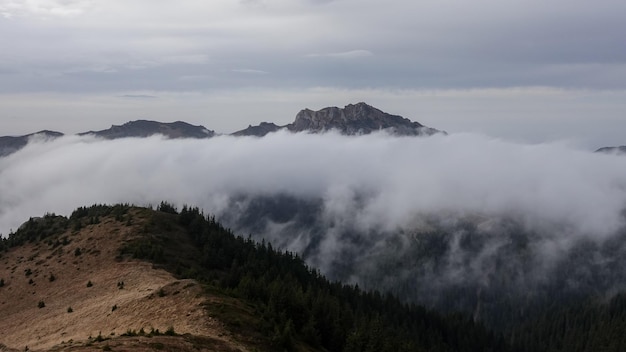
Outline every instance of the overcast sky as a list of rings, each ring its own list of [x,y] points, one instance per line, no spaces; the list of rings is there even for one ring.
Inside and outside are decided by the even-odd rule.
[[[185,120],[226,134],[263,121],[289,123],[301,108],[317,109],[364,101],[379,108],[449,132],[474,132],[531,143],[565,139],[584,148],[626,144],[626,3],[622,0],[509,0],[457,0],[210,0],[0,0],[0,135],[17,135],[50,128],[66,133],[102,129],[136,119],[168,121]]]

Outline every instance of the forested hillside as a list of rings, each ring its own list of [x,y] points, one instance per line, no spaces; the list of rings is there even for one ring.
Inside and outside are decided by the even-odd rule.
[[[377,292],[364,292],[357,287],[336,282],[331,282],[314,269],[308,268],[297,254],[276,250],[267,242],[256,243],[251,239],[236,236],[210,216],[205,216],[196,208],[183,207],[179,215],[170,205],[162,204],[158,209],[171,214],[184,229],[199,253],[198,261],[188,257],[182,259],[177,249],[162,242],[163,238],[153,237],[150,242],[138,243],[126,249],[140,257],[144,256],[161,263],[180,275],[192,277],[213,284],[253,303],[259,309],[262,323],[266,328],[274,345],[290,350],[302,342],[313,347],[334,351],[404,351],[427,350],[454,351],[503,351],[507,349],[504,341],[462,315],[443,316],[418,306],[404,304],[390,295]],[[157,228],[164,225],[156,223]]]
[[[138,229],[137,236],[123,244],[117,255],[119,262],[129,258],[150,260],[159,268],[168,269],[180,279],[195,279],[204,284],[207,294],[218,294],[225,303],[217,307],[207,305],[207,312],[221,321],[245,343],[266,350],[395,351],[508,351],[507,342],[464,315],[445,316],[416,305],[405,304],[390,295],[373,291],[364,291],[355,286],[329,281],[316,270],[308,267],[297,254],[275,250],[271,244],[237,236],[217,222],[214,217],[204,215],[199,209],[184,207],[179,213],[167,203],[162,203],[156,211],[138,210],[127,205],[106,206],[96,205],[77,209],[69,218],[48,214],[41,218],[32,218],[2,242],[3,252],[30,243],[42,243],[52,247],[65,245],[69,237],[61,235],[76,233],[113,222],[125,226]]]
[[[231,329],[237,331],[240,339],[267,349],[349,351],[502,351],[527,352],[546,351],[622,351],[626,346],[623,332],[626,327],[626,301],[623,294],[602,299],[581,288],[581,295],[560,297],[543,293],[526,292],[544,296],[531,305],[520,301],[517,309],[497,311],[497,307],[514,307],[516,300],[525,295],[489,298],[494,302],[490,314],[508,321],[505,328],[493,333],[482,326],[479,316],[452,312],[454,308],[448,309],[442,314],[412,303],[406,303],[388,293],[363,290],[356,286],[328,280],[317,269],[307,266],[298,254],[279,250],[266,241],[256,242],[250,237],[237,236],[218,222],[213,216],[203,214],[198,208],[184,207],[179,211],[167,203],[161,203],[157,211],[141,210],[146,215],[140,219],[132,216],[134,207],[127,205],[81,207],[68,218],[51,214],[30,220],[0,243],[3,252],[28,243],[46,242],[55,247],[68,240],[58,235],[81,230],[109,218],[127,226],[138,226],[140,235],[125,243],[118,251],[118,260],[125,258],[145,259],[173,273],[180,279],[194,279],[204,284],[205,290],[229,297],[231,303],[218,309],[206,308]],[[445,234],[432,233],[431,245],[425,244],[423,255],[437,256],[437,242],[445,240]],[[459,288],[458,294],[437,298],[453,307],[462,307],[464,290]],[[524,307],[532,307],[532,314],[521,315]],[[573,263],[580,262],[582,258],[572,258]],[[0,278],[0,290],[6,278]]]

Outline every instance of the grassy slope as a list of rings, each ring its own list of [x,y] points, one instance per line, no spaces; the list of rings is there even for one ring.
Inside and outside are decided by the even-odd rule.
[[[120,248],[133,241],[156,235],[145,231],[157,218],[169,216],[146,209],[133,208],[116,221],[114,214],[97,218],[97,224],[87,224],[96,220],[88,217],[79,220],[83,223],[79,231],[72,226],[44,239],[29,241],[2,254],[0,258],[0,279],[4,279],[4,286],[0,288],[0,344],[17,350],[31,349],[80,350],[90,344],[102,347],[108,344],[111,348],[132,344],[133,350],[154,349],[175,344],[178,350],[186,350],[184,346],[213,346],[213,350],[249,350],[248,346],[240,345],[223,323],[208,314],[215,306],[220,307],[238,302],[214,290],[208,295],[203,287],[193,280],[180,280],[170,273],[147,262],[120,255]],[[164,333],[171,326],[176,333],[187,336],[174,337],[156,336],[151,339],[134,336],[120,336],[130,330],[150,332],[154,328]],[[164,226],[170,229],[157,235],[166,235],[173,239],[183,235],[179,228]],[[39,302],[44,302],[45,307],[39,309]],[[177,239],[177,243],[186,243]]]

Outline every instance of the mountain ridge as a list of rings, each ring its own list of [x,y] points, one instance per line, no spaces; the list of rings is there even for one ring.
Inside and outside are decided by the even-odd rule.
[[[350,104],[343,108],[329,107],[316,111],[304,109],[299,112],[292,123],[280,126],[272,122],[262,122],[258,125],[249,125],[247,128],[228,134],[232,136],[252,136],[261,137],[273,132],[283,130],[295,133],[305,132],[314,133],[322,133],[335,130],[344,135],[361,135],[383,130],[398,136],[427,136],[437,133],[446,133],[400,116],[386,113],[365,103],[361,102],[356,104]],[[201,125],[193,125],[183,121],[167,122],[141,119],[127,122],[121,125],[112,125],[109,129],[81,132],[77,136],[92,136],[105,139],[134,138],[144,138],[156,135],[162,135],[170,139],[202,139],[211,138],[219,134]],[[51,131],[41,131],[21,136],[10,136],[0,137],[0,157],[9,155],[23,148],[33,136],[43,135],[47,138],[57,138],[63,136],[63,133]]]
[[[363,102],[347,105],[343,108],[327,107],[316,111],[309,109],[304,109],[299,112],[292,123],[282,126],[278,126],[272,123],[263,122],[259,125],[255,125],[231,134],[237,136],[253,136],[262,137],[269,133],[284,130],[297,133],[301,132],[318,133],[323,133],[331,130],[335,130],[344,135],[357,135],[368,134],[383,130],[399,136],[427,136],[438,133],[446,133],[436,129],[428,127],[398,115],[389,114]]]
[[[609,147],[603,147],[596,150],[595,153],[615,154],[620,155],[626,155],[626,146],[613,146]]]
[[[46,130],[41,131],[21,136],[4,136],[0,137],[0,158],[11,154],[17,151],[26,146],[31,138],[35,138],[40,137],[42,138],[53,139],[61,137],[64,135],[63,133],[54,131]]]
[[[108,129],[97,131],[90,131],[77,134],[80,135],[91,135],[107,139],[112,139],[136,137],[142,138],[151,136],[156,134],[160,134],[168,138],[174,139],[179,138],[193,138],[200,139],[213,137],[215,132],[200,125],[194,125],[181,121],[177,121],[169,123],[147,120],[134,120],[121,125],[114,125]]]

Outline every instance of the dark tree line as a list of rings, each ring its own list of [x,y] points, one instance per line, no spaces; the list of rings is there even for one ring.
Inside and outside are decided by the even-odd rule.
[[[416,305],[402,303],[393,296],[375,291],[364,291],[355,286],[329,281],[316,270],[309,268],[297,254],[279,251],[266,242],[258,243],[249,238],[238,237],[215,220],[214,216],[206,216],[197,208],[184,207],[176,216],[171,206],[162,204],[159,208],[165,210],[160,219],[154,219],[148,233],[154,233],[163,227],[161,222],[170,217],[181,227],[197,252],[195,261],[167,251],[180,251],[174,243],[165,243],[169,236],[153,235],[128,246],[127,253],[154,260],[152,253],[162,253],[160,262],[182,277],[188,277],[212,284],[252,303],[258,307],[266,334],[274,347],[290,350],[299,343],[305,343],[313,347],[334,351],[507,351],[505,340],[489,332],[481,325],[462,315],[443,316]],[[144,247],[143,252],[135,247]]]
[[[593,352],[597,351],[610,352],[617,352],[626,351],[626,294],[618,294],[607,302],[599,302],[590,300],[564,308],[552,309],[541,315],[538,319],[522,325],[512,333],[511,340],[515,342],[519,351],[556,352]]]

